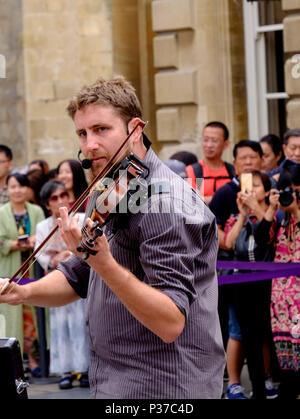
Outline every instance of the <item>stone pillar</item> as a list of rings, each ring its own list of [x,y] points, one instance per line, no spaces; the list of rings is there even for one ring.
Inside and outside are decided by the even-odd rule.
[[[156,111],[157,107],[155,101],[155,92],[154,79],[155,71],[153,59],[153,39],[155,35],[152,29],[152,0],[138,0],[138,29],[139,37],[138,37],[140,77],[140,99],[142,104],[144,121],[150,121],[145,130],[151,139],[153,149],[158,153],[161,148],[161,143],[157,141],[156,124]]]
[[[229,128],[231,135],[230,139],[232,144],[237,140],[239,135],[246,134],[247,130],[245,89],[243,59],[243,42],[241,42],[242,24],[242,7],[241,2],[236,2],[233,6],[229,0],[219,0],[217,8],[215,3],[208,0],[152,0],[152,24],[156,35],[153,42],[154,64],[157,69],[155,77],[155,98],[158,109],[156,114],[157,118],[157,139],[163,144],[160,156],[165,161],[174,151],[183,150],[189,150],[201,157],[201,146],[200,142],[203,128],[206,123],[213,120],[219,120],[225,123]],[[232,160],[231,149],[223,156],[228,160]]]
[[[23,25],[22,16],[22,0],[11,0],[8,5],[7,0],[0,0],[0,20],[1,24],[0,39],[0,63],[1,67],[0,72],[0,144],[4,144],[8,146],[12,149],[16,165],[22,164],[23,158],[27,156],[25,121],[24,120],[25,113],[24,90],[24,73],[22,41],[19,35],[22,30]]]
[[[287,102],[286,108],[287,112],[287,127],[290,129],[300,127],[300,40],[299,36],[300,30],[300,0],[282,0],[282,9],[286,11],[286,16],[283,21],[284,27],[284,51],[288,57],[285,63],[285,76],[286,92],[289,94],[290,98]]]

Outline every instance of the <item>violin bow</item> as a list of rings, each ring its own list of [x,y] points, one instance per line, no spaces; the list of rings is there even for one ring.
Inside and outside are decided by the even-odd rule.
[[[114,161],[122,150],[138,127],[141,126],[143,132],[147,124],[147,123],[141,120],[136,125],[133,129],[128,135],[111,158],[109,160],[105,166],[95,177],[90,184],[86,189],[79,197],[68,211],[68,215],[76,212],[86,199],[94,186],[113,166]],[[58,229],[58,225],[56,225],[51,231],[48,235],[41,243],[24,262],[11,278],[5,283],[0,292],[0,295],[4,294],[5,291],[8,287],[20,273],[25,271],[29,269],[31,260],[36,256]],[[14,284],[18,284],[24,276],[23,274]]]

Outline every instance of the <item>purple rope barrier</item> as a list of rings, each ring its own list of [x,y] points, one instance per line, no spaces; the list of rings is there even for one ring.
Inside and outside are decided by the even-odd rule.
[[[293,275],[300,276],[300,263],[287,263],[265,262],[252,262],[236,261],[217,261],[217,269],[233,269],[246,270],[257,271],[250,273],[243,273],[239,272],[225,275],[218,275],[218,281],[219,285],[234,284],[236,283],[251,282],[276,278],[292,276]]]

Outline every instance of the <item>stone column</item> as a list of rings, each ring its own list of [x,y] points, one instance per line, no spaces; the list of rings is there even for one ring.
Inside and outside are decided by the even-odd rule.
[[[283,21],[284,27],[284,51],[287,55],[287,59],[285,63],[285,76],[286,92],[289,94],[290,98],[287,102],[286,108],[287,110],[287,125],[289,129],[300,127],[300,39],[299,35],[300,31],[300,0],[282,0],[282,9],[286,11],[286,16]]]
[[[0,53],[1,57],[0,62],[1,67],[0,72],[0,144],[4,144],[10,147],[13,151],[14,159],[16,165],[23,164],[23,157],[27,157],[26,136],[25,122],[24,79],[24,62],[22,40],[19,35],[22,31],[23,24],[22,19],[22,0],[11,0],[9,3],[5,0],[0,0],[0,20],[1,24],[0,39]]]
[[[163,145],[160,155],[163,160],[167,159],[175,150],[189,150],[201,157],[201,146],[200,142],[203,128],[206,123],[213,120],[219,120],[225,123],[229,128],[231,135],[230,140],[233,145],[239,135],[246,134],[245,85],[243,69],[243,40],[240,35],[243,31],[241,2],[235,2],[233,6],[229,0],[219,0],[216,8],[216,3],[208,0],[154,0],[152,3],[153,29],[156,33],[153,44],[154,56],[154,64],[158,71],[155,76],[155,99],[158,106],[157,115],[157,138]],[[223,156],[228,160],[232,160],[231,149]]]

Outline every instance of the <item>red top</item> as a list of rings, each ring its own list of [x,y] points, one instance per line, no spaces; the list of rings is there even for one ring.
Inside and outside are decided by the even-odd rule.
[[[198,160],[202,167],[203,177],[203,181],[198,182],[198,186],[201,185],[199,191],[202,196],[213,196],[214,192],[218,189],[223,186],[231,180],[229,174],[227,170],[224,161],[221,169],[213,169],[209,167],[201,160]],[[196,189],[197,186],[196,179],[192,166],[186,166],[187,177],[192,179],[192,184],[191,182],[192,187]]]

